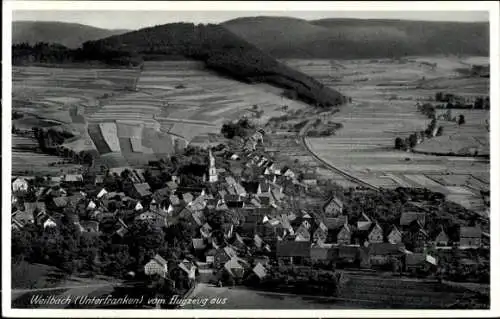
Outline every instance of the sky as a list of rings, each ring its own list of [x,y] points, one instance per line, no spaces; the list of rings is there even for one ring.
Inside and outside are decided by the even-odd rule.
[[[100,10],[96,11],[68,10],[63,11],[45,10],[19,10],[12,13],[12,21],[54,21],[78,23],[109,29],[137,29],[145,27],[176,22],[209,23],[219,23],[239,17],[262,16],[286,16],[310,20],[326,18],[394,19],[434,21],[460,21],[464,22],[477,21],[488,21],[488,11],[339,11],[219,11],[104,11]]]

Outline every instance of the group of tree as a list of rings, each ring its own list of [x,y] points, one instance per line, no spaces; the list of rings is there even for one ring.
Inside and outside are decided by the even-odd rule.
[[[437,107],[441,108],[452,109],[490,109],[490,100],[489,96],[484,97],[482,96],[478,96],[474,98],[459,96],[454,94],[441,92],[437,92],[435,95],[435,101],[446,103]]]
[[[59,62],[101,61],[108,64],[121,65],[141,65],[144,60],[153,59],[189,58],[203,61],[209,67],[221,73],[246,82],[265,82],[294,92],[297,98],[311,104],[315,104],[321,107],[327,107],[344,104],[348,99],[337,91],[322,84],[312,77],[291,68],[237,36],[220,25],[208,24],[175,23],[151,27],[99,40],[85,42],[79,49],[69,49],[57,44],[40,43],[33,46],[26,44],[13,45],[13,60],[14,64],[38,62]]]
[[[405,151],[413,149],[417,145],[425,140],[425,138],[431,138],[435,136],[441,136],[443,133],[443,127],[441,126],[437,127],[437,123],[436,119],[432,119],[427,128],[423,131],[416,132],[411,134],[406,138],[397,137],[395,140],[395,149],[401,150],[405,150]]]
[[[221,132],[225,137],[231,139],[236,136],[243,138],[247,137],[250,134],[255,130],[255,126],[249,118],[244,117],[235,122],[229,122],[222,125]]]

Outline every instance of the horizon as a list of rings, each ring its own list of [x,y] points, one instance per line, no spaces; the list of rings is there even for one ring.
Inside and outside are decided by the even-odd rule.
[[[310,21],[325,19],[386,20],[420,21],[429,22],[489,23],[489,11],[365,11],[331,11],[327,12],[317,11],[264,11],[260,12],[250,11],[121,11],[85,11],[79,10],[69,11],[19,10],[13,11],[12,22],[26,21],[33,22],[51,22],[74,23],[100,28],[114,30],[120,29],[133,30],[159,25],[183,22],[199,24],[216,23],[221,23],[240,18],[274,17],[278,18],[292,18]],[[175,12],[175,16],[167,14]]]

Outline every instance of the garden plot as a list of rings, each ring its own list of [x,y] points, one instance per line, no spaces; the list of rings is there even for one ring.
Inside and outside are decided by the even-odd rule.
[[[101,133],[111,152],[120,152],[120,144],[118,139],[116,123],[100,123],[99,126]]]

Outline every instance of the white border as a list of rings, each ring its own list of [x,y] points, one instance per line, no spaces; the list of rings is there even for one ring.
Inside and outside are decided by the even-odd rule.
[[[500,244],[498,231],[500,206],[494,194],[498,194],[499,186],[498,181],[493,177],[498,176],[497,157],[499,153],[498,132],[500,120],[498,106],[500,105],[498,89],[500,85],[498,76],[499,72],[499,18],[498,3],[489,1],[465,2],[454,1],[410,2],[356,2],[352,1],[334,2],[244,2],[232,1],[222,2],[206,1],[200,2],[160,1],[119,1],[14,1],[8,0],[3,2],[2,28],[3,32],[2,81],[3,98],[2,105],[2,176],[2,212],[2,315],[12,317],[190,317],[273,317],[277,318],[288,317],[302,318],[309,317],[317,318],[332,317],[441,317],[445,318],[470,317],[491,317],[498,316],[500,307],[494,300],[500,300],[498,285],[498,267],[500,263],[498,249],[491,249],[491,310],[485,310],[373,310],[213,310],[73,310],[11,309],[10,279],[11,253],[10,207],[11,193],[10,177],[11,170],[11,32],[12,10],[147,10],[206,11],[326,11],[330,10],[343,11],[406,11],[414,9],[420,11],[490,11],[490,47],[491,79],[490,88],[497,88],[491,90],[491,188],[492,197],[491,210],[491,246],[497,248]]]

